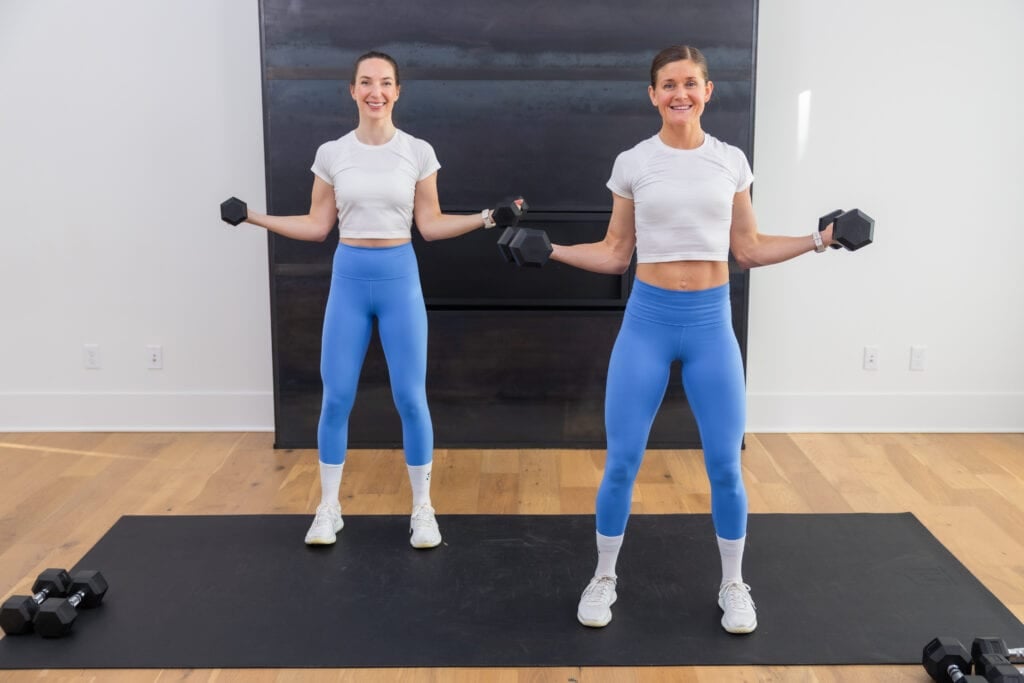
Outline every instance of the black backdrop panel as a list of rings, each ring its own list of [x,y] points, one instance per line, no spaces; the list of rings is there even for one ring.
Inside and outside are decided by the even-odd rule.
[[[707,53],[716,90],[703,119],[706,130],[752,155],[755,0],[641,0],[625,5],[617,0],[571,0],[560,2],[444,0],[432,3],[263,0],[261,4],[268,209],[273,215],[306,213],[313,179],[309,168],[318,145],[351,131],[358,119],[347,88],[354,58],[371,48],[391,53],[401,66],[402,92],[394,113],[397,126],[432,143],[442,167],[437,180],[444,212],[475,212],[510,194],[523,194],[530,203],[529,225],[546,228],[557,243],[599,241],[606,229],[612,199],[605,185],[616,155],[657,132],[660,122],[647,97],[650,61],[660,47],[689,42]],[[597,275],[553,264],[540,271],[517,270],[501,261],[494,244],[499,231],[478,231],[457,239],[426,243],[413,234],[430,316],[428,390],[437,446],[604,446],[603,395],[608,357],[632,280],[632,268],[622,276]],[[323,311],[337,232],[322,243],[306,243],[270,236],[276,434],[279,447],[314,447],[320,404],[319,352]],[[384,357],[375,334],[366,360],[350,428],[351,446],[394,446],[401,442],[401,429],[391,399]],[[651,447],[694,447],[700,443],[675,369],[673,382],[651,434]],[[735,327],[745,358],[748,275],[734,268],[731,280]]]

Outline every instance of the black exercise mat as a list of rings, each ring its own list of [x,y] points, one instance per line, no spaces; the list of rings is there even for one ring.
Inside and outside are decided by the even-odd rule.
[[[923,645],[935,635],[952,635],[969,644],[974,635],[1001,635],[1010,645],[1024,645],[1024,627],[910,514],[771,515],[750,517],[745,572],[759,610],[759,628],[749,636],[724,633],[715,596],[721,568],[708,515],[633,515],[618,568],[620,578],[613,622],[604,629],[588,629],[575,622],[577,600],[594,566],[594,516],[440,516],[444,545],[427,552],[408,546],[406,516],[349,516],[336,546],[309,548],[302,543],[310,515],[122,517],[77,566],[102,570],[112,586],[102,607],[82,613],[70,637],[50,641],[33,636],[5,637],[0,643],[0,668],[165,668],[502,666],[918,664]]]

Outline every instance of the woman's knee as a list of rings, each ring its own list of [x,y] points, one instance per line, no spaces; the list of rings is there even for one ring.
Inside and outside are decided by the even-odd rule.
[[[354,392],[347,392],[329,391],[325,389],[322,406],[321,417],[321,421],[331,424],[339,424],[345,422],[348,418],[354,404],[355,397]]]
[[[393,392],[393,399],[397,410],[403,422],[408,421],[417,421],[429,419],[429,410],[427,402],[425,389],[415,389],[397,390]]]
[[[714,490],[729,491],[742,489],[743,485],[741,465],[739,457],[714,457],[705,453],[707,474],[711,485]]]

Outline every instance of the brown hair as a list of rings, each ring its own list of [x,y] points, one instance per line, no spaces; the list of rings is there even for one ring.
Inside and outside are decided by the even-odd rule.
[[[666,65],[673,62],[687,60],[693,61],[701,70],[705,81],[709,80],[707,61],[702,52],[696,48],[686,45],[675,45],[662,50],[653,58],[650,74],[652,87],[656,87],[657,73]]]
[[[389,55],[385,53],[377,51],[369,51],[358,57],[354,63],[350,85],[355,85],[359,66],[362,62],[368,59],[381,59],[387,61],[393,67],[395,78],[395,85],[400,85],[399,72],[399,68],[395,59]]]

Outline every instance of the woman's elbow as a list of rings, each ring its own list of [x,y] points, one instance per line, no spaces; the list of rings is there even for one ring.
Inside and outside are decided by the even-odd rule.
[[[750,269],[756,267],[758,264],[751,249],[736,245],[733,245],[731,249],[732,254],[737,264],[743,269]]]
[[[312,237],[312,241],[319,242],[321,243],[326,241],[331,232],[333,228],[333,224],[326,227],[318,226]]]

